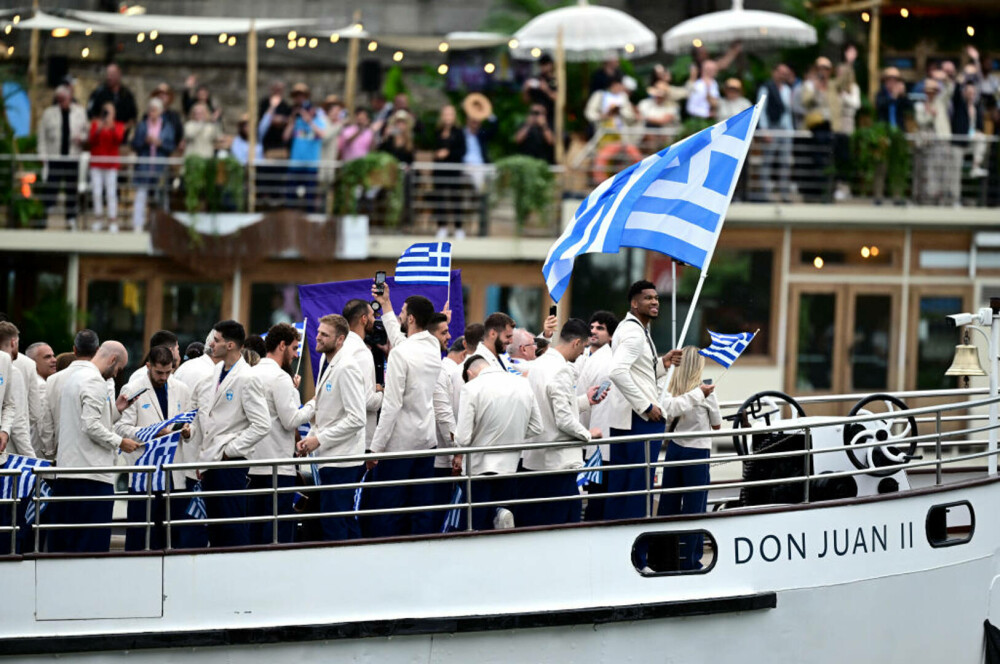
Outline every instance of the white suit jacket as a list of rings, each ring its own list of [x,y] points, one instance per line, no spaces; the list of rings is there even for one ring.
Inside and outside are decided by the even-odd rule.
[[[589,401],[586,396],[578,397],[574,385],[575,373],[572,367],[558,351],[551,349],[532,363],[532,367],[527,380],[538,403],[541,414],[542,430],[528,442],[550,442],[558,440],[575,440],[589,441],[591,437],[589,431],[580,421],[580,410],[589,408]],[[530,470],[555,470],[583,466],[583,454],[580,447],[527,450],[523,454],[523,466]]]
[[[373,452],[398,451],[430,449],[436,447],[437,440],[433,401],[433,395],[441,369],[440,341],[426,330],[411,336],[403,341],[390,352],[381,417],[370,447]],[[387,320],[386,327],[388,332],[390,325]]]
[[[196,386],[204,379],[212,374],[215,367],[215,364],[210,356],[206,354],[193,359],[183,362],[174,374],[174,378],[186,384],[193,392]]]
[[[373,438],[377,424],[377,416],[383,402],[383,393],[376,391],[376,376],[373,356],[371,351],[360,336],[351,331],[346,338],[343,346],[338,354],[345,353],[353,358],[362,371],[364,379],[364,392],[366,399],[366,428],[365,439],[366,445],[370,443]]]
[[[0,431],[10,435],[16,411],[11,386],[11,379],[13,370],[12,361],[8,353],[0,350]],[[6,463],[7,451],[5,450],[0,456],[0,464]],[[10,446],[8,440],[7,450]]]
[[[66,377],[59,404],[59,419],[57,465],[63,467],[105,467],[114,465],[122,437],[113,430],[114,417],[112,411],[117,412],[105,380],[96,366],[88,361]],[[61,475],[67,479],[85,479],[114,484],[116,473],[96,473],[92,474]]]
[[[13,370],[10,377],[10,389],[13,393],[14,409],[14,418],[8,448],[9,452],[34,458],[35,452],[32,444],[31,427],[31,409],[32,395],[35,385],[34,377],[26,371],[25,360],[33,366],[35,363],[21,353],[12,363]]]
[[[577,395],[585,395],[590,387],[597,386],[609,379],[612,356],[612,352],[610,343],[603,346],[588,356],[581,356],[581,361],[585,360],[579,370],[576,386]],[[609,391],[608,397],[599,404],[590,406],[589,411],[581,411],[581,421],[586,427],[600,429],[604,438],[610,436],[610,400],[611,396]],[[603,460],[609,460],[610,445],[606,443],[600,445]],[[594,451],[597,446],[586,447],[585,453],[588,458]]]
[[[310,433],[319,439],[320,444],[315,456],[324,457],[362,455],[365,451],[365,384],[364,373],[354,357],[345,353],[343,346],[325,367],[314,400],[315,414]],[[349,467],[361,465],[360,461],[324,463],[320,467]]]
[[[298,391],[294,386],[291,376],[272,359],[266,357],[249,370],[259,378],[264,392],[270,424],[268,432],[254,448],[251,459],[285,459],[294,457],[295,432],[298,427],[311,419],[313,411],[312,401],[301,408],[301,399]],[[253,475],[271,475],[272,470],[269,466],[251,467],[249,473]],[[293,465],[278,466],[277,474],[293,476],[297,473]]]
[[[608,396],[610,408],[609,426],[619,429],[631,429],[631,413],[635,413],[647,420],[646,411],[650,406],[658,403],[666,372],[657,354],[655,346],[647,330],[636,317],[629,313],[618,326],[612,338],[612,359],[609,377],[613,384],[613,390]]]
[[[240,357],[220,384],[219,379],[224,363],[219,362],[201,390],[196,390],[196,405],[200,416],[197,421],[201,428],[200,451],[200,460],[209,462],[222,460],[224,455],[233,459],[250,458],[253,449],[270,431],[269,413],[261,382],[244,360]]]
[[[115,432],[121,436],[133,439],[139,429],[161,422],[180,413],[190,410],[191,392],[187,386],[172,376],[167,380],[167,398],[168,412],[164,414],[147,374],[133,375],[129,382],[129,394],[136,394],[139,390],[146,389],[134,402],[122,412],[121,417],[114,427]],[[175,458],[175,463],[198,462],[197,452],[189,442],[181,438]],[[133,466],[144,451],[144,446],[134,452],[121,454]],[[173,474],[173,487],[184,488],[184,472],[176,470]]]
[[[43,457],[50,460],[55,460],[57,456],[61,398],[66,381],[76,371],[91,364],[88,360],[75,360],[66,368],[52,375],[46,380],[45,393],[45,405],[42,422],[41,439]]]

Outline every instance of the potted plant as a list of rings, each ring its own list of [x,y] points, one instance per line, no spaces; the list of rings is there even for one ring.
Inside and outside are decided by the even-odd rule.
[[[548,163],[542,160],[522,155],[515,155],[498,160],[495,164],[496,172],[495,189],[497,196],[512,195],[516,221],[519,232],[533,218],[542,223],[547,223],[548,213],[553,202],[553,192],[555,188],[555,178]]]
[[[385,226],[394,227],[398,224],[403,210],[404,190],[404,179],[401,175],[399,160],[386,152],[372,152],[360,158],[343,163],[337,169],[335,181],[334,213],[340,215],[352,215],[358,213],[359,201],[364,197],[365,190],[380,189],[385,205]]]

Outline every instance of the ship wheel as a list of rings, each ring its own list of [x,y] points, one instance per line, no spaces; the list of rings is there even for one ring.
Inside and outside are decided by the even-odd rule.
[[[733,420],[733,429],[750,428],[761,423],[766,427],[785,419],[782,414],[782,410],[787,407],[791,413],[793,418],[805,417],[805,412],[795,399],[781,391],[762,391],[751,396],[743,403],[733,416],[726,418]],[[744,456],[750,454],[745,435],[734,434],[733,439],[737,453]]]
[[[849,412],[849,416],[879,414],[879,410],[873,411],[869,406],[882,402],[886,418],[858,423],[850,423],[845,426],[843,437],[847,455],[858,470],[868,470],[871,476],[888,476],[897,472],[898,468],[882,466],[897,466],[914,458],[917,446],[917,425],[914,417],[899,412],[909,410],[904,401],[889,394],[872,394],[857,402]],[[885,445],[856,450],[852,446],[875,442],[882,441]],[[892,443],[910,438],[912,439],[900,446]]]

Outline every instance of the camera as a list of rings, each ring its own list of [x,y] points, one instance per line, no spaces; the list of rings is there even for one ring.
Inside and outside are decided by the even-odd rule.
[[[372,331],[365,336],[364,341],[366,344],[373,347],[388,344],[388,337],[383,322],[380,320],[375,320]]]

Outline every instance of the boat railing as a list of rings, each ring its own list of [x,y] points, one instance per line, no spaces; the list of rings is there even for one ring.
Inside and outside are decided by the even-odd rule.
[[[457,447],[349,456],[251,460],[238,462],[241,467],[270,468],[271,487],[207,492],[173,491],[168,481],[162,494],[166,513],[163,521],[166,549],[173,549],[173,528],[202,524],[271,523],[273,543],[278,543],[279,523],[336,517],[358,517],[458,510],[465,518],[464,530],[472,530],[472,513],[475,508],[506,507],[565,501],[602,500],[632,496],[645,496],[645,518],[656,517],[655,503],[661,496],[696,491],[710,491],[717,495],[709,503],[716,508],[730,504],[734,498],[718,495],[757,487],[802,485],[801,505],[818,501],[811,493],[814,481],[821,477],[812,469],[817,456],[862,452],[890,444],[895,448],[914,446],[918,453],[872,468],[851,468],[822,473],[822,480],[856,477],[878,471],[882,477],[902,470],[934,473],[934,485],[944,485],[946,469],[985,475],[996,464],[982,464],[997,455],[995,427],[984,413],[946,415],[985,408],[1000,403],[1000,396],[860,415],[781,419],[773,424],[721,430],[613,437],[586,442],[577,440],[529,443],[478,448]],[[485,502],[476,500],[475,487],[504,476],[471,474],[469,462],[461,475],[399,480],[363,481],[335,485],[337,490],[357,490],[442,484],[463,489],[461,499],[438,504],[378,509],[356,506],[351,511],[281,513],[278,496],[298,493],[306,496],[332,488],[325,485],[278,486],[279,468],[309,464],[365,462],[445,456],[573,448],[583,449],[599,444],[617,445],[644,442],[644,459],[633,463],[519,472],[518,476],[534,478],[577,475],[597,471],[602,473],[645,469],[646,486],[639,489]],[[25,501],[0,496],[0,549],[14,553],[18,528],[30,528],[35,551],[40,551],[43,531],[89,528],[144,528],[146,550],[150,549],[152,529],[156,526],[152,513],[152,481],[147,481],[145,493],[119,493],[102,497],[50,495],[36,481],[30,500],[35,518],[29,523],[18,522],[18,507]],[[665,461],[653,452],[653,441],[708,438],[715,442],[741,436],[758,436],[793,432],[804,437],[803,449],[768,452],[714,454],[708,459]],[[698,486],[660,487],[653,477],[664,469],[700,465],[745,464],[794,459],[802,458],[800,474],[759,479],[725,479]],[[911,432],[886,440],[823,448],[812,444],[817,429],[904,419],[934,424],[932,432]],[[83,501],[142,501],[145,505],[145,520],[64,524],[44,517],[47,505]],[[190,519],[176,513],[178,507],[197,497],[214,498],[226,496],[270,496],[271,513],[246,517]],[[35,467],[34,474],[43,480],[87,474],[147,474],[147,480],[160,469],[152,465],[91,468]],[[232,467],[232,461],[163,464],[163,471],[204,471]],[[983,394],[983,389],[897,393],[911,398],[974,397]],[[797,400],[803,404],[857,400],[860,395],[826,395]],[[16,485],[20,470],[0,469],[0,486],[9,479]],[[948,429],[945,422],[963,426]]]

